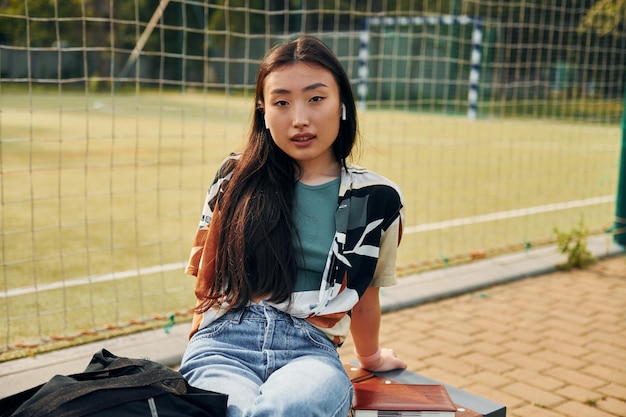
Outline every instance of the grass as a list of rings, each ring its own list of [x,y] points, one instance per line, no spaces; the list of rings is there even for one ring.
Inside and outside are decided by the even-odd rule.
[[[618,124],[621,120],[623,104],[622,98],[617,98],[613,100],[607,100],[590,97],[571,98],[563,97],[554,97],[549,100],[534,99],[485,102],[481,107],[484,112],[489,112],[498,117],[527,117],[539,119],[547,118],[602,123],[611,123]]]
[[[248,127],[252,103],[245,97],[193,93],[111,94],[38,93],[35,98],[19,92],[7,92],[0,99],[2,277],[0,292],[58,283],[162,265],[181,263],[186,259],[206,190],[218,165],[228,152],[239,149]],[[405,196],[407,227],[616,194],[620,131],[617,125],[518,119],[468,121],[465,117],[370,109],[360,115],[363,149],[358,162],[398,182]],[[80,331],[185,310],[193,304],[193,280],[175,268],[89,285],[69,286],[0,298],[0,310],[6,313],[0,324],[5,346],[45,339],[52,335],[72,335]],[[607,203],[447,228],[404,234],[399,256],[399,269],[406,272],[428,265],[441,265],[442,258],[453,262],[472,253],[515,250],[553,240],[553,228],[569,229],[583,213],[591,232],[607,229],[614,217],[614,204]]]

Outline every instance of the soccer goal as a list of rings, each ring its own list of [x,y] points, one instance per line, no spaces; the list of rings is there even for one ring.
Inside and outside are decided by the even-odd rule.
[[[388,97],[390,101],[403,100],[407,103],[416,102],[420,95],[428,95],[426,91],[419,88],[425,86],[432,92],[443,87],[444,91],[439,93],[439,97],[448,97],[455,101],[458,61],[463,54],[459,54],[458,49],[466,45],[459,40],[460,32],[456,26],[471,26],[471,33],[469,74],[465,88],[467,92],[467,117],[474,120],[477,116],[483,25],[479,18],[467,16],[406,17],[372,17],[364,20],[364,26],[360,36],[358,97],[360,109],[366,109],[369,91],[374,90],[373,100],[378,101],[385,92],[375,88],[369,89],[369,83],[376,83],[383,86],[387,83],[390,91]],[[379,28],[383,31],[378,33],[377,52],[370,51],[372,32]],[[438,28],[444,26],[444,32],[450,34],[447,40],[439,36],[435,36],[429,27]],[[423,46],[429,43],[428,36],[435,39],[430,43],[433,47]],[[441,58],[437,56],[437,52],[444,54]],[[417,31],[411,30],[411,26],[417,27]],[[397,94],[397,89],[404,90]],[[418,53],[415,48],[421,48]]]

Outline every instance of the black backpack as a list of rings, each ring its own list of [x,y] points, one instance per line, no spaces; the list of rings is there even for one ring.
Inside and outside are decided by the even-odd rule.
[[[117,356],[104,349],[94,355],[84,372],[67,376],[58,375],[43,384],[0,400],[0,417],[134,417],[138,416],[157,417],[226,417],[227,395],[204,390],[190,386],[180,373],[158,363],[145,359],[134,359]]]

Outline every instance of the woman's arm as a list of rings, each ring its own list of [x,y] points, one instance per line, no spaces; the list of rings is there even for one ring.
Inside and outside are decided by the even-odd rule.
[[[379,291],[379,287],[369,287],[352,310],[351,324],[350,328],[355,347],[356,354],[361,366],[366,369],[374,371],[387,371],[395,369],[404,369],[408,366],[395,356],[393,349],[379,348],[379,333],[381,318]]]

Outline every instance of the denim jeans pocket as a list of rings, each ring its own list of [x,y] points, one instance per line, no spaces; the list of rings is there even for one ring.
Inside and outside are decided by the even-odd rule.
[[[226,317],[221,317],[213,322],[202,328],[195,333],[189,342],[191,344],[197,341],[208,338],[213,338],[227,331],[228,327],[232,326],[234,324]]]
[[[305,336],[313,345],[333,353],[338,354],[335,346],[329,338],[320,330],[316,328],[305,320],[302,320],[300,328]]]

